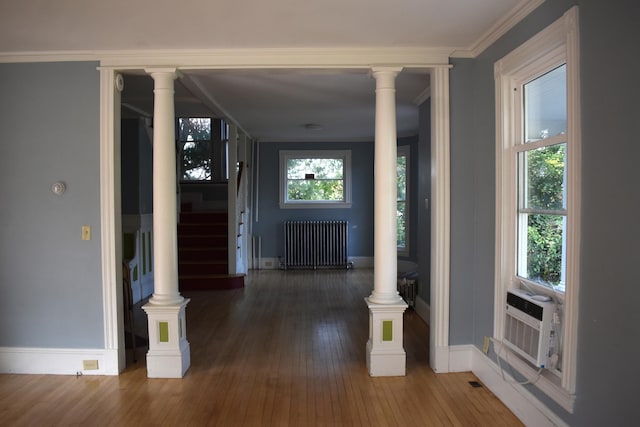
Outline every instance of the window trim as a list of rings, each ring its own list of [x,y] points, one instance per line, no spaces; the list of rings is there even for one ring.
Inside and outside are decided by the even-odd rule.
[[[402,145],[397,147],[397,157],[404,156],[406,157],[406,167],[405,171],[406,175],[406,182],[405,197],[404,201],[405,205],[405,246],[402,248],[397,246],[397,252],[399,256],[410,256],[410,183],[410,159],[411,145]]]
[[[575,397],[579,287],[580,231],[580,186],[581,180],[580,133],[579,60],[578,7],[574,6],[555,22],[495,63],[496,125],[496,238],[494,314],[494,337],[500,341],[504,331],[504,297],[508,289],[517,286],[516,277],[516,219],[515,208],[517,202],[516,173],[516,157],[508,158],[514,142],[519,140],[517,123],[520,119],[521,106],[516,104],[513,94],[514,84],[525,76],[532,76],[561,62],[566,63],[567,89],[567,186],[570,190],[567,195],[567,231],[566,290],[564,295],[555,295],[563,305],[562,339],[562,372],[544,372],[535,385],[569,412],[573,412]],[[525,363],[516,362],[511,365],[524,374],[534,377],[537,370]],[[548,288],[540,286],[540,292],[552,292]]]
[[[279,150],[279,205],[280,209],[313,209],[336,208],[351,208],[352,204],[351,193],[351,150]],[[287,191],[287,160],[291,158],[315,158],[342,159],[343,163],[344,201],[290,201],[286,199]]]

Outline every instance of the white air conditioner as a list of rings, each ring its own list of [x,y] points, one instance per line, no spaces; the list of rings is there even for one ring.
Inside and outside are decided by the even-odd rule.
[[[552,327],[556,303],[552,301],[541,301],[541,296],[534,296],[529,292],[519,289],[512,289],[507,292],[506,298],[504,331],[503,344],[531,363],[540,368],[549,368],[551,358],[555,351],[555,332]]]

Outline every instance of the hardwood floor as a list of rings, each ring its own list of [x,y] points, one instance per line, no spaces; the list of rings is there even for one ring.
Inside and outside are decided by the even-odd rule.
[[[248,274],[245,289],[184,293],[191,301],[187,308],[187,336],[191,346],[191,368],[183,379],[147,379],[143,354],[118,377],[26,375],[0,375],[0,425],[221,426],[516,426],[522,423],[485,388],[473,388],[468,382],[478,380],[470,373],[434,374],[428,365],[428,328],[411,309],[405,313],[405,349],[407,353],[407,373],[406,377],[370,378],[365,365],[365,346],[368,336],[368,311],[363,300],[371,291],[373,280],[371,270],[346,271],[259,271]]]

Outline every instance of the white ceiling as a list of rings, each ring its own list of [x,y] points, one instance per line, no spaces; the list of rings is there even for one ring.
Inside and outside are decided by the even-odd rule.
[[[101,52],[186,49],[339,48],[447,48],[450,53],[476,51],[486,37],[522,11],[542,0],[280,0],[56,0],[0,0],[0,58],[23,53],[89,53],[100,57]],[[176,112],[181,115],[221,114],[230,118],[253,137],[262,140],[353,140],[372,139],[374,125],[375,83],[366,70],[200,70],[184,72],[176,87]],[[401,136],[417,133],[417,106],[414,102],[428,87],[428,75],[418,70],[404,70],[397,79],[398,131]],[[125,75],[124,103],[140,111],[152,112],[152,81],[149,77]],[[312,131],[303,128],[306,123],[320,124],[324,129]]]

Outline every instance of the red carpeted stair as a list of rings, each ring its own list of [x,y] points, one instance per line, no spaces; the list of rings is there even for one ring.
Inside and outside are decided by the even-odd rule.
[[[178,250],[179,272],[179,285],[180,291],[197,290],[215,290],[241,288],[244,286],[244,275],[228,275],[227,226],[227,212],[188,212],[183,211],[180,215],[180,222],[178,226]]]

